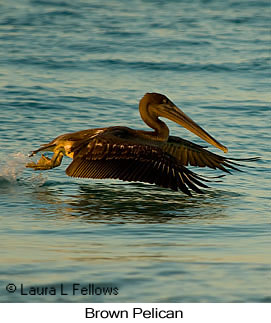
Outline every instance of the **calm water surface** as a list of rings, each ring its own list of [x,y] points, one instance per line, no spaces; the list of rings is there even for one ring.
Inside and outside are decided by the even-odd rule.
[[[1,145],[0,158],[0,301],[5,302],[248,302],[271,302],[270,210],[270,1],[100,1],[82,0],[76,1],[10,0],[0,2],[0,141]],[[65,176],[66,159],[60,168],[41,173],[24,168],[28,152],[62,133],[103,126],[122,125],[146,129],[138,114],[138,101],[147,90],[164,93],[216,138],[229,148],[229,156],[240,158],[258,156],[262,159],[244,172],[226,176],[222,183],[214,183],[205,195],[188,196],[149,185],[111,181],[78,180]],[[118,295],[72,295],[72,283],[118,288]],[[20,283],[27,290],[32,286],[58,288],[62,282],[68,295],[20,295]],[[169,121],[171,133],[202,144],[201,140]],[[7,293],[5,287],[9,282],[17,285],[16,293]]]

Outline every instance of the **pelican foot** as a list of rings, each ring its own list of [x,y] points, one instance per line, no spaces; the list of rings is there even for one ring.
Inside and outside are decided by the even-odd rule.
[[[54,161],[47,157],[43,155],[42,155],[40,159],[39,159],[37,163],[33,162],[30,162],[26,164],[27,169],[28,168],[31,168],[35,170],[45,170],[52,169],[54,166]]]

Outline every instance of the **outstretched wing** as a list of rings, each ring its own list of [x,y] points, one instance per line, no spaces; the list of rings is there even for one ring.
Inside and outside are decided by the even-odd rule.
[[[170,136],[167,142],[162,144],[161,147],[165,152],[172,156],[176,158],[179,163],[184,166],[189,166],[187,165],[202,167],[208,167],[214,169],[219,169],[225,172],[230,173],[230,171],[226,168],[242,171],[234,166],[244,166],[236,162],[254,161],[259,159],[258,157],[254,158],[241,159],[227,158],[213,153],[205,149],[201,146],[181,138],[173,136]]]
[[[171,156],[160,148],[151,146],[125,142],[121,140],[116,136],[102,134],[97,136],[90,141],[86,142],[75,149],[73,161],[66,170],[67,175],[74,177],[87,178],[95,178],[99,179],[108,178],[118,179],[126,181],[137,181],[155,184],[159,186],[176,190],[180,190],[189,195],[191,195],[189,188],[199,193],[203,193],[199,187],[208,187],[201,182],[204,178],[197,175],[178,163],[175,158]]]

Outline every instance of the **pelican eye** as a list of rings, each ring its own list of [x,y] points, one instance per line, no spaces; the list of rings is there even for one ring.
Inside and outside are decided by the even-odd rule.
[[[163,101],[161,101],[165,104],[168,104],[169,100],[168,98],[163,98]]]

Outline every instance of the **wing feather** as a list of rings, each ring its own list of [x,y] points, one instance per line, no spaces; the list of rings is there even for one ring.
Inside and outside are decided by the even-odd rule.
[[[180,151],[179,153],[179,158],[177,157],[179,161],[181,161],[182,165],[187,166],[188,164],[188,151],[187,149],[183,149],[182,155]],[[177,156],[177,154],[175,155]],[[173,156],[175,156],[174,154]]]
[[[175,190],[181,190],[186,194],[191,195],[190,189],[201,194],[202,192],[197,186],[206,187],[200,180],[205,180],[202,176],[199,180],[195,174],[177,162],[176,158],[163,151],[160,147],[130,143],[125,143],[117,138],[104,135],[100,135],[90,140],[86,141],[85,145],[80,144],[80,149],[74,148],[74,158],[72,162],[66,170],[67,175],[74,177],[103,179],[106,178],[118,179],[126,181],[141,181],[167,188]]]
[[[173,136],[170,136],[167,142],[160,145],[162,150],[176,158],[179,163],[184,166],[189,166],[187,165],[202,167],[208,167],[214,169],[219,169],[227,173],[231,173],[227,168],[234,169],[232,170],[243,171],[234,166],[245,166],[236,162],[240,161],[247,162],[251,161],[255,161],[259,159],[258,157],[254,158],[238,159],[224,157],[211,152],[207,150],[203,147],[181,138]]]
[[[189,175],[184,173],[183,175],[183,179],[184,181],[187,185],[189,187],[194,191],[201,194],[204,192],[194,184],[191,180],[191,178],[189,178]]]
[[[105,178],[118,179],[126,181],[139,181],[148,183],[175,190],[182,190],[186,195],[191,195],[191,190],[199,193],[203,193],[202,188],[209,188],[204,182],[208,182],[213,181],[213,178],[200,176],[185,167],[188,165],[218,169],[230,173],[229,169],[240,170],[235,166],[241,166],[237,161],[254,161],[258,158],[246,159],[231,159],[220,156],[208,151],[202,147],[180,138],[170,136],[167,143],[147,144],[138,142],[134,137],[125,138],[125,128],[117,128],[119,136],[115,134],[102,132],[85,140],[85,141],[73,146],[73,160],[66,170],[67,175],[75,177],[103,179]],[[225,175],[215,177],[216,179]]]

